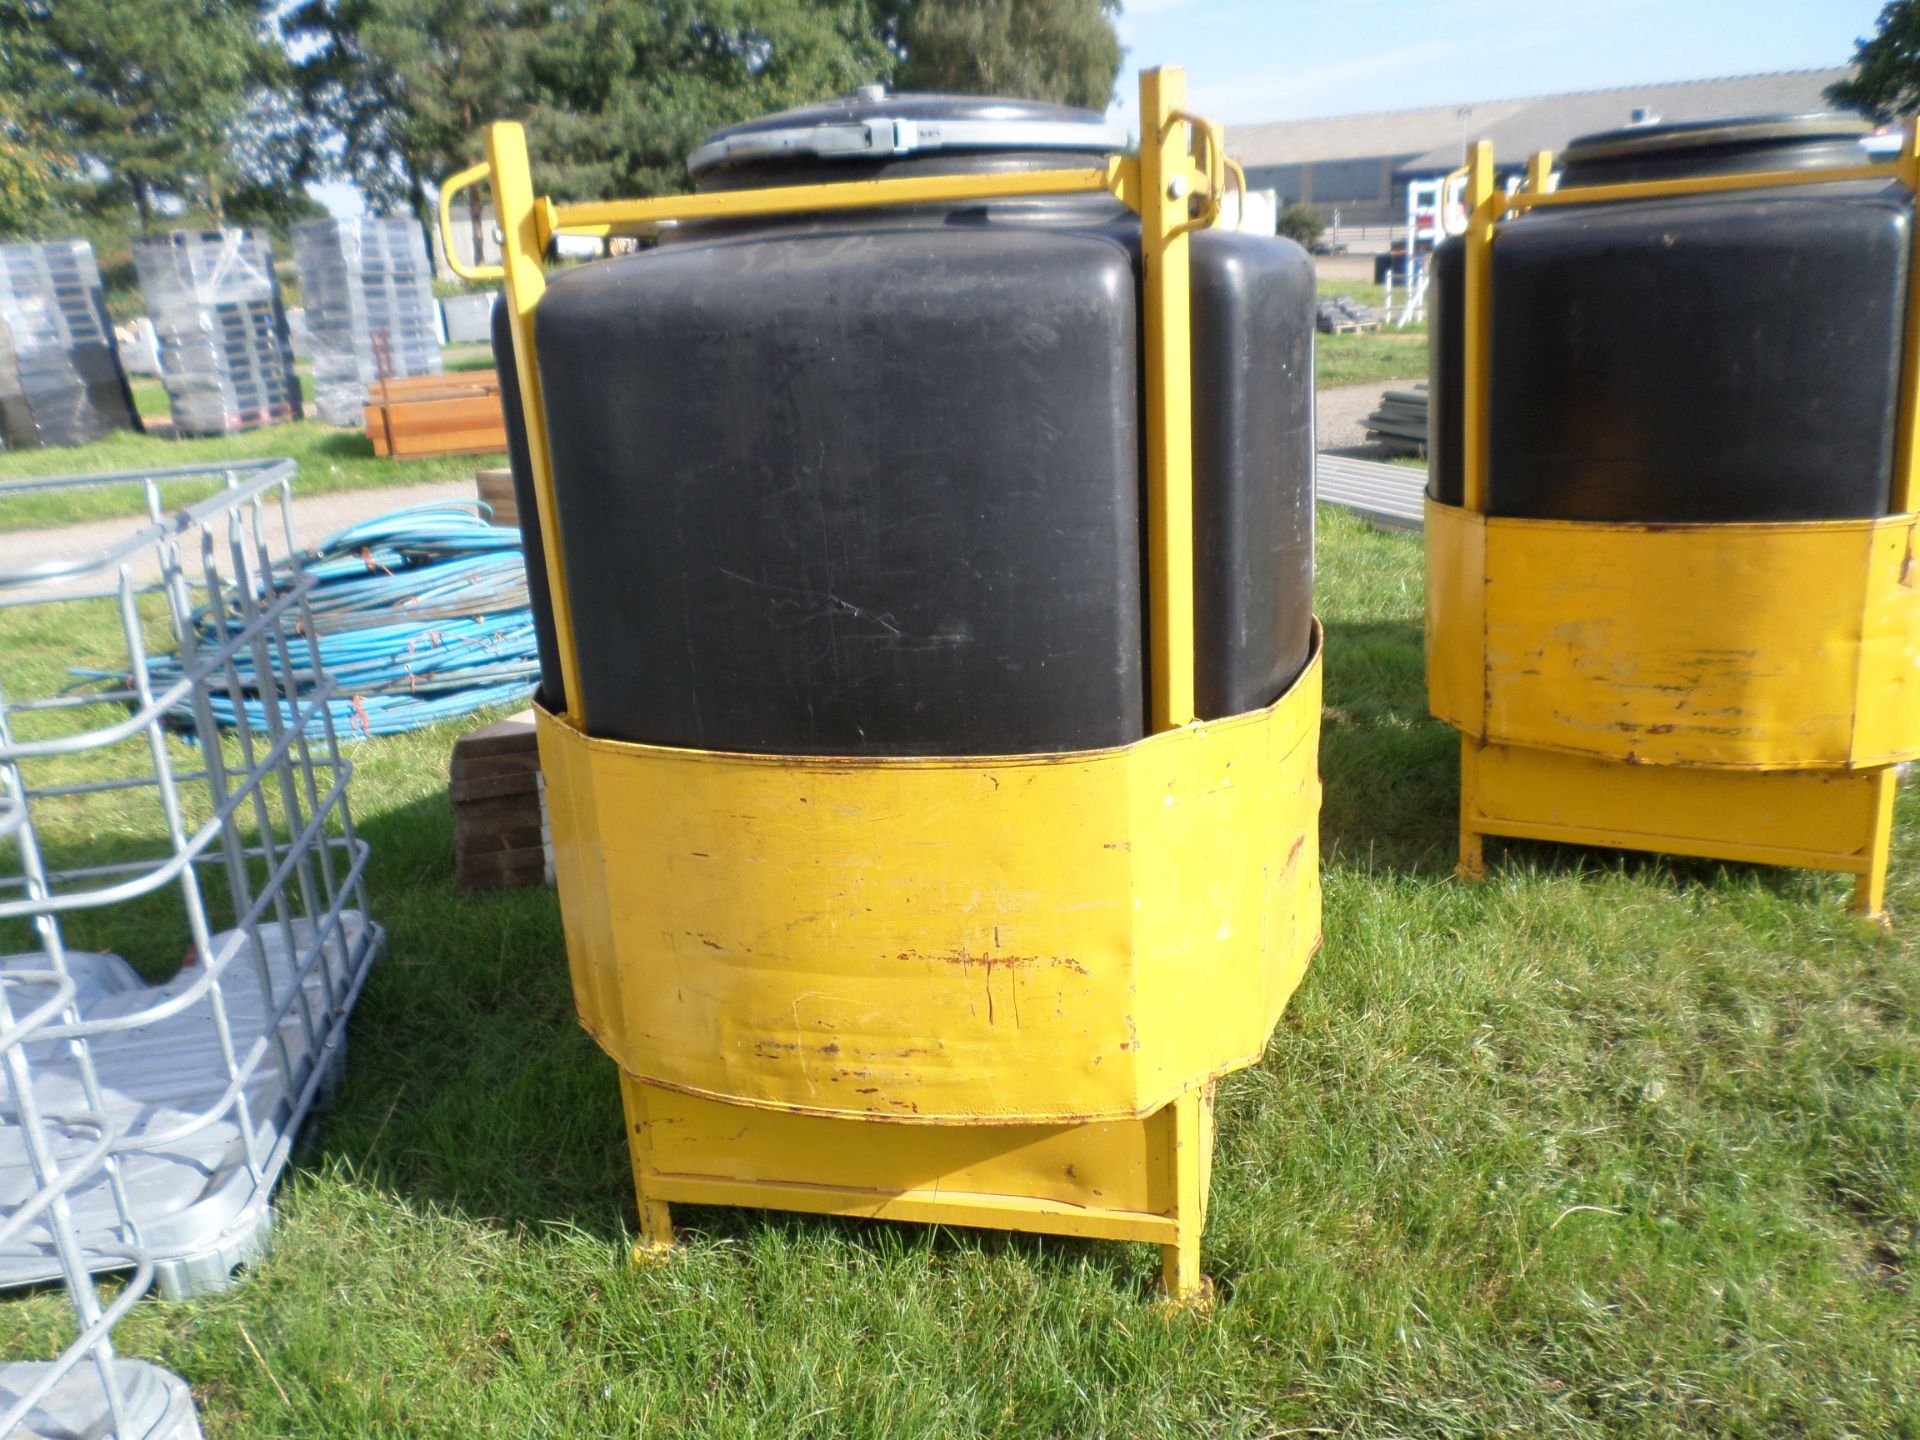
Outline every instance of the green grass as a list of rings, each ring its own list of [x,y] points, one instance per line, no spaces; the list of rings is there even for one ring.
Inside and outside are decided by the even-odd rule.
[[[1387,327],[1371,334],[1316,335],[1316,377],[1319,388],[1424,377],[1428,372],[1428,326],[1423,320],[1401,328]],[[1316,282],[1319,298],[1345,297],[1379,310],[1384,300],[1384,287],[1375,284],[1323,277]]]
[[[480,455],[399,461],[377,457],[362,430],[334,428],[311,419],[219,437],[179,440],[163,434],[121,433],[79,448],[0,452],[0,480],[185,466],[264,457],[287,457],[298,461],[301,496],[471,477],[476,469],[505,462]],[[122,485],[59,493],[10,497],[0,507],[0,531],[26,530],[143,513],[145,501],[139,486]],[[146,420],[164,420],[170,413],[165,389],[160,380],[141,378],[131,383],[135,406]],[[442,353],[448,371],[490,368],[492,354],[487,346],[450,346]],[[170,490],[170,498],[184,504],[214,491],[217,482],[202,487],[180,486]],[[310,366],[297,366],[304,399],[311,405],[313,395]]]
[[[1319,388],[1425,377],[1428,372],[1428,337],[1424,326],[1410,326],[1404,330],[1385,328],[1376,333],[1316,336],[1316,380]]]
[[[1419,542],[1322,513],[1318,605],[1326,622],[1325,943],[1259,1067],[1224,1082],[1205,1262],[1221,1293],[1211,1314],[1169,1317],[1148,1303],[1155,1258],[1146,1248],[698,1208],[681,1209],[686,1251],[657,1269],[627,1263],[634,1216],[613,1067],[573,1022],[561,929],[551,893],[463,896],[452,891],[445,730],[360,747],[355,809],[375,851],[370,884],[392,944],[354,1016],[346,1082],[283,1186],[273,1252],[229,1293],[177,1306],[143,1302],[118,1330],[125,1352],[160,1359],[193,1381],[209,1436],[842,1436],[1891,1437],[1920,1435],[1920,1015],[1920,838],[1912,796],[1903,795],[1891,903],[1907,924],[1888,935],[1849,919],[1838,878],[1529,845],[1496,846],[1487,886],[1452,881],[1456,739],[1425,715]],[[63,1314],[57,1293],[0,1301],[0,1354],[50,1353]],[[0,652],[53,674],[84,644],[0,620]],[[174,938],[149,925],[138,940],[150,965],[173,953]],[[77,815],[62,844],[105,843]]]

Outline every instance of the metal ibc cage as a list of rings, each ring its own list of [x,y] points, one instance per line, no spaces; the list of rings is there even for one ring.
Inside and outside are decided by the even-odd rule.
[[[339,1073],[347,1017],[383,940],[364,896],[365,849],[347,807],[349,774],[326,706],[334,687],[320,667],[291,517],[290,460],[0,485],[0,517],[19,494],[113,484],[139,486],[147,517],[106,550],[1,574],[0,677],[0,973],[7,981],[8,1092],[0,1100],[0,1286],[68,1280],[92,1335],[86,1272],[130,1269],[172,1298],[225,1287],[231,1268],[260,1254],[270,1223],[269,1197],[305,1117]],[[183,482],[202,495],[212,480],[217,493],[171,510],[165,500]],[[19,1033],[30,1005],[47,1012],[32,1035]],[[58,637],[58,659],[19,639]]]
[[[75,1316],[74,1334],[55,1359],[0,1362],[0,1434],[36,1437],[109,1436],[125,1440],[198,1440],[201,1434],[192,1398],[184,1380],[152,1363],[118,1356],[110,1333],[117,1322],[151,1287],[154,1274],[152,1255],[134,1246],[88,1251],[73,1224],[72,1191],[100,1183],[119,1132],[101,1111],[48,1111],[40,1107],[32,1052],[64,1051],[79,1064],[93,1065],[89,1040],[50,1041],[48,1028],[72,1022],[79,991],[72,976],[51,968],[31,969],[22,955],[0,973],[0,1070],[4,1070],[9,1138],[26,1155],[34,1187],[0,1219],[0,1246],[12,1246],[35,1226],[45,1238],[39,1242],[67,1288]],[[14,835],[26,812],[7,772],[0,774],[0,836]],[[105,1260],[133,1272],[109,1303],[103,1304],[91,1271]]]

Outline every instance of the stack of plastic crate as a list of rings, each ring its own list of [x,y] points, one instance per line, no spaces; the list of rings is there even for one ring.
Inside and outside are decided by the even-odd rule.
[[[231,1269],[261,1254],[271,1225],[270,1199],[305,1119],[339,1076],[348,1018],[383,938],[368,914],[362,877],[367,855],[346,804],[350,769],[328,717],[334,687],[314,649],[309,577],[291,532],[291,461],[250,461],[217,468],[0,484],[0,522],[12,497],[102,483],[144,482],[149,513],[120,542],[0,574],[0,637],[17,624],[70,637],[69,674],[54,674],[0,642],[0,953],[0,1165],[0,1287],[66,1282],[75,1299],[79,1336],[55,1357],[0,1365],[0,1433],[174,1440],[198,1435],[190,1398],[171,1375],[113,1355],[108,1330],[148,1286],[173,1299],[226,1287]],[[103,1309],[90,1275],[130,1270],[133,1280]],[[180,664],[156,669],[147,648],[162,633],[180,650]],[[215,495],[181,505],[167,488],[225,483]],[[260,699],[220,726],[215,711],[242,692]]]
[[[175,432],[185,435],[216,434],[299,419],[303,414],[286,316],[267,238],[255,230],[229,229],[217,231],[179,232],[134,243],[133,256],[149,315],[159,339],[162,374],[168,392]]]
[[[316,412],[333,425],[359,425],[372,381],[441,373],[439,313],[432,292],[432,275],[422,230],[411,218],[388,217],[351,220],[330,219],[302,223],[292,231],[313,358]]]
[[[83,240],[0,245],[0,432],[9,448],[80,445],[116,430],[140,428],[106,308],[99,272],[90,246]]]

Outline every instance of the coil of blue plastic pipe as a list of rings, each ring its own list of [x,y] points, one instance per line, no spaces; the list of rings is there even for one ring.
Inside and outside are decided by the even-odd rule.
[[[243,648],[211,683],[210,710],[217,725],[233,729],[243,715],[249,730],[265,730],[271,704],[284,724],[312,696],[315,659],[335,684],[327,710],[341,739],[396,734],[529,697],[538,684],[538,658],[518,529],[492,525],[479,502],[447,502],[401,509],[340,530],[299,557],[298,565],[315,581],[297,634],[289,634],[284,653],[270,641],[264,654],[270,674],[261,675],[251,648]],[[241,601],[234,596],[219,613],[204,603],[192,615],[194,633],[201,644],[216,644],[223,624],[231,631],[244,624]],[[155,690],[182,674],[182,656],[177,654],[148,657]],[[274,567],[272,585],[282,591],[294,580],[294,561],[281,560]],[[310,735],[322,735],[326,721],[316,711],[306,726]],[[192,708],[183,702],[176,717],[191,728]]]

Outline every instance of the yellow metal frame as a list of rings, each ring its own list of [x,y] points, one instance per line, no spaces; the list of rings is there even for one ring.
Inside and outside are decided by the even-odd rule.
[[[1493,250],[1503,217],[1526,210],[1863,180],[1898,180],[1920,197],[1920,144],[1911,130],[1895,163],[1553,190],[1551,152],[1534,155],[1518,193],[1499,193],[1489,141],[1468,146],[1464,327],[1464,506],[1426,504],[1428,671],[1432,713],[1462,731],[1460,874],[1485,878],[1484,837],[1500,835],[1832,870],[1856,876],[1855,909],[1882,917],[1897,765],[1920,756],[1920,596],[1913,584],[1920,452],[1920,273],[1910,287],[1891,516],[1876,520],[1782,524],[1636,525],[1494,518],[1486,516]]]
[[[1184,111],[1184,73],[1171,67],[1142,73],[1140,152],[1091,167],[1014,174],[920,177],[563,205],[534,195],[522,128],[503,122],[487,130],[487,162],[448,179],[439,202],[451,253],[452,198],[469,184],[491,184],[502,245],[505,282],[567,710],[539,721],[570,967],[582,1022],[620,1063],[645,1252],[672,1245],[672,1203],[737,1204],[1144,1241],[1162,1246],[1164,1290],[1179,1300],[1198,1297],[1215,1080],[1257,1059],[1319,941],[1319,633],[1308,670],[1271,709],[1219,722],[1195,721],[1189,234],[1216,221],[1233,170],[1219,128]],[[644,234],[672,221],[1108,192],[1141,216],[1151,733],[1132,747],[1057,755],[895,760],[729,755],[595,740],[585,713],[534,344],[544,254],[558,234]]]

